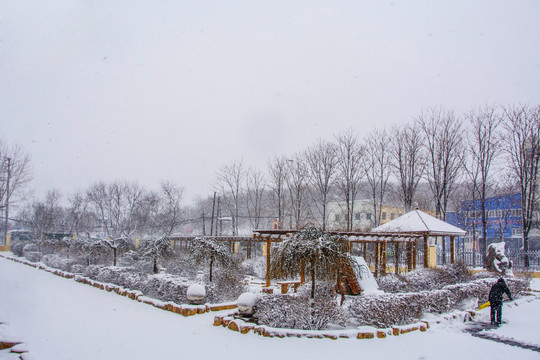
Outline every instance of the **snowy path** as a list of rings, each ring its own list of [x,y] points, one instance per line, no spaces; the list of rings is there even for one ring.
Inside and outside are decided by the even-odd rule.
[[[263,338],[252,334],[244,335],[212,326],[214,313],[187,318],[143,304],[32,268],[0,258],[0,320],[9,322],[11,328],[21,335],[28,346],[31,353],[37,360],[136,359],[259,359],[333,359],[347,356],[389,359],[476,359],[480,358],[503,359],[513,358],[522,360],[538,359],[538,353],[476,338],[452,328],[434,328],[425,333],[415,333],[384,339],[360,340],[298,339],[294,338],[276,339]]]

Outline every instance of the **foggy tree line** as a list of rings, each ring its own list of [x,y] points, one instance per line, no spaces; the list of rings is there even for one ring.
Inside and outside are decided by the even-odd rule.
[[[484,232],[481,236],[481,251],[485,253],[487,214],[485,203],[487,198],[497,195],[521,193],[524,246],[528,250],[528,233],[536,224],[534,211],[538,205],[537,189],[540,146],[540,106],[521,105],[491,106],[486,105],[458,115],[451,109],[440,107],[428,108],[409,121],[387,128],[378,128],[364,134],[350,128],[330,138],[320,139],[302,152],[272,157],[260,168],[247,166],[240,158],[216,170],[213,193],[189,207],[181,206],[182,187],[166,181],[158,191],[151,191],[131,182],[96,183],[85,191],[67,195],[68,207],[59,206],[59,199],[66,195],[52,189],[43,200],[35,201],[25,207],[19,216],[39,234],[63,231],[75,234],[84,233],[101,221],[102,232],[111,238],[128,238],[140,233],[168,235],[173,233],[222,234],[237,235],[252,229],[273,227],[276,218],[278,228],[300,229],[310,225],[328,229],[328,206],[331,201],[342,204],[345,220],[342,231],[361,230],[355,222],[355,199],[369,199],[372,207],[371,227],[376,226],[382,221],[382,205],[395,205],[410,210],[417,206],[435,211],[438,218],[445,219],[447,211],[459,211],[463,200],[478,200],[482,206],[474,211],[483,224]]]

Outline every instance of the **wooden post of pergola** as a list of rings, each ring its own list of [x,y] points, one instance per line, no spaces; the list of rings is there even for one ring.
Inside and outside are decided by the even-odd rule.
[[[412,250],[413,246],[412,242],[408,242],[410,243],[407,243],[407,271],[411,271],[412,269]]]
[[[396,275],[399,274],[399,243],[397,242],[394,243],[395,261],[395,267],[394,272]]]
[[[270,285],[270,273],[271,253],[271,241],[270,237],[269,237],[266,242],[266,261],[267,265],[266,278],[266,287],[269,287]]]
[[[455,262],[455,236],[451,236],[450,238],[451,256],[451,264],[454,264]]]
[[[375,244],[375,277],[377,278],[379,275],[379,264],[380,252],[380,248],[379,241],[376,241]]]
[[[383,241],[381,245],[381,249],[382,265],[381,272],[382,276],[386,276],[387,259],[386,252],[386,241]]]
[[[305,259],[301,259],[300,268],[300,280],[301,284],[304,284],[305,282]]]
[[[429,266],[429,246],[428,242],[429,236],[430,235],[426,234],[424,236],[424,242],[423,246],[424,254],[424,268],[428,268]]]
[[[246,247],[247,255],[247,259],[251,259],[252,255],[252,242],[248,240],[247,242],[246,240]]]
[[[367,243],[364,243],[363,246],[363,255],[364,259],[367,259]]]

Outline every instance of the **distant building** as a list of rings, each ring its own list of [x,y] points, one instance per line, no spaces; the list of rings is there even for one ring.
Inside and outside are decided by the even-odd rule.
[[[508,249],[519,249],[523,246],[522,229],[521,194],[514,194],[487,198],[485,204],[487,212],[487,242],[489,243],[505,241]],[[483,230],[481,208],[481,200],[470,200],[462,203],[460,211],[446,214],[446,221],[467,231],[466,244],[467,249],[472,250],[473,248],[478,249],[478,244],[474,244],[474,239],[478,240],[482,238],[483,234]]]

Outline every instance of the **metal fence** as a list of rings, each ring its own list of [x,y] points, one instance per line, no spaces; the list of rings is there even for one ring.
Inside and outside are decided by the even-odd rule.
[[[527,252],[520,250],[515,251],[507,250],[505,253],[508,258],[513,262],[513,268],[517,270],[528,270],[525,266],[525,260],[527,253],[529,258],[529,270],[533,270],[537,271],[540,270],[540,250],[531,250]],[[456,260],[461,262],[470,267],[483,267],[483,258],[481,253],[474,251],[460,251],[459,249],[456,253]],[[437,264],[443,264],[443,252],[439,248],[437,251]],[[422,264],[423,253],[419,252],[417,264]],[[446,263],[450,263],[450,252],[446,250]]]

